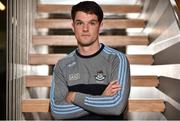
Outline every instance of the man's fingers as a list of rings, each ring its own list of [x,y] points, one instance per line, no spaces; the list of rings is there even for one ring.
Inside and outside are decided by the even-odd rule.
[[[121,87],[118,81],[119,80],[114,80],[110,82],[104,91],[102,95],[107,96],[112,96],[116,94],[120,89],[121,91]]]
[[[117,94],[117,92],[121,89],[119,88],[112,90],[110,94],[110,96],[115,96],[113,95]]]
[[[112,85],[111,88],[113,89],[117,88],[121,88],[122,87],[118,84],[114,85]]]
[[[109,95],[111,96],[114,96],[117,92],[113,92]]]
[[[109,85],[108,84],[108,88],[113,88],[111,89],[115,88],[119,88],[120,86],[120,85],[116,79],[115,81],[111,81]]]
[[[117,91],[121,90],[120,86],[119,88],[112,89],[111,92],[117,92]]]
[[[110,96],[114,96],[117,92],[121,90],[121,88],[114,88],[116,89],[112,89],[110,95]]]
[[[119,84],[118,83],[118,81],[116,80],[114,80],[110,82],[109,85]]]
[[[108,85],[106,89],[111,89],[113,85],[116,85],[117,84],[117,80],[113,80],[115,81],[111,81]]]

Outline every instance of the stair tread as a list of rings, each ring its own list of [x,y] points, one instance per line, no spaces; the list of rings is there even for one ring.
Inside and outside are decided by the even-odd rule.
[[[160,100],[134,100],[130,99],[128,105],[128,111],[131,112],[163,112],[165,108],[165,106],[164,101],[159,99]],[[50,100],[48,99],[26,99],[22,100],[21,108],[22,112],[49,112],[50,110],[49,108],[50,104]]]
[[[139,5],[100,5],[102,8],[105,14],[106,13],[137,13],[141,12],[141,6]],[[49,13],[70,13],[71,9],[72,6],[70,5],[63,5],[47,4],[39,4],[37,8],[37,12],[42,13],[40,12]]]
[[[131,28],[143,28],[145,25],[145,21],[141,19],[104,19],[103,22],[103,29],[114,29]],[[72,20],[70,19],[52,19],[40,18],[35,20],[35,27],[38,28],[48,28],[65,29],[69,29],[73,28],[71,26]]]
[[[135,86],[148,87],[157,87],[159,84],[159,80],[157,76],[131,76],[131,86],[132,84],[135,88]]]
[[[115,47],[117,46],[134,45],[148,45],[148,40],[147,36],[126,36],[114,35],[116,36],[111,35],[107,35],[105,36],[100,36],[100,38],[99,39],[101,43],[105,43],[106,45]],[[77,46],[77,42],[74,36],[74,35],[45,35],[47,36],[34,35],[32,41],[33,45],[42,45],[59,46],[57,45],[62,46]]]
[[[33,75],[30,75],[26,76],[26,87],[50,87],[51,85],[52,76],[45,76]],[[159,81],[157,77],[158,76],[131,76],[131,86],[135,86],[148,87],[157,87],[159,83]]]
[[[29,57],[28,63],[32,65],[41,65],[45,64],[46,66],[46,64],[49,65],[55,65],[53,64],[57,63],[58,60],[63,58],[68,54],[30,54]],[[129,59],[130,64],[138,64],[149,65],[153,64],[154,60],[152,55],[127,55],[128,61]]]

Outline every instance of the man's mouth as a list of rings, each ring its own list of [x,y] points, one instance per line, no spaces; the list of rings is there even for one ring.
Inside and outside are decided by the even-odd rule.
[[[88,34],[82,34],[82,36],[91,36]]]

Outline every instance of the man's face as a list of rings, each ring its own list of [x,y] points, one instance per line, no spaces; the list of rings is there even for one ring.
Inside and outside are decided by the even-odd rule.
[[[99,31],[100,29],[101,23],[99,23],[98,18],[95,14],[88,14],[84,12],[80,11],[78,11],[75,16],[74,22],[72,24],[76,39],[77,39],[79,45],[82,46],[88,46],[96,42],[98,42]]]

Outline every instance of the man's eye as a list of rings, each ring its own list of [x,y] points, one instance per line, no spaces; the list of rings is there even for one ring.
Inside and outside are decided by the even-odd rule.
[[[78,25],[82,25],[84,23],[80,22],[77,22],[74,24]]]
[[[94,25],[96,25],[96,23],[97,22],[93,21],[89,24]]]

